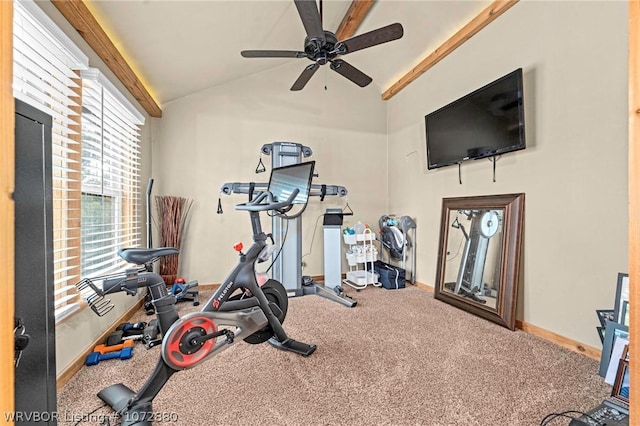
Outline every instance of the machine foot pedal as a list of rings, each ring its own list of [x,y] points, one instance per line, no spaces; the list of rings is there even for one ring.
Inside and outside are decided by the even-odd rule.
[[[288,339],[283,342],[281,342],[274,337],[268,340],[270,344],[276,348],[281,350],[290,351],[301,355],[306,357],[312,354],[316,350],[317,346],[312,344],[311,345],[296,341],[292,339]]]
[[[104,389],[97,394],[99,398],[111,407],[115,411],[121,415],[121,426],[152,426],[154,416],[151,402],[142,403],[126,409],[129,402],[136,393],[122,383],[118,383],[110,386]]]
[[[122,383],[118,383],[110,386],[100,391],[97,395],[99,398],[111,407],[117,412],[118,412],[125,408],[129,401],[136,393],[130,389]]]

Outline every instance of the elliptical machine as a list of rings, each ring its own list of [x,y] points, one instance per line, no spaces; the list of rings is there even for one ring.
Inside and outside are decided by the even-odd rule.
[[[498,232],[502,221],[498,212],[494,210],[460,210],[459,214],[464,214],[471,223],[471,228],[468,234],[462,223],[456,218],[451,226],[460,230],[464,238],[464,247],[456,281],[453,291],[480,303],[485,304],[486,300],[482,298],[485,290],[484,277],[484,271],[490,239]]]
[[[239,340],[252,344],[262,343],[268,340],[274,347],[307,356],[315,352],[316,346],[296,341],[288,337],[282,326],[288,307],[287,293],[281,282],[261,276],[259,284],[254,264],[270,259],[273,237],[263,232],[259,216],[260,212],[272,211],[276,214],[284,214],[290,210],[295,202],[306,201],[312,176],[314,161],[278,169],[273,169],[269,189],[272,190],[271,182],[278,182],[280,201],[269,191],[263,192],[251,201],[236,206],[236,210],[249,211],[253,232],[253,243],[244,254],[241,243],[234,246],[239,256],[238,263],[200,312],[191,313],[180,318],[175,307],[175,296],[167,292],[167,288],[160,275],[147,271],[130,271],[118,282],[110,287],[106,286],[101,291],[93,288],[100,295],[123,291],[133,295],[142,287],[148,287],[163,337],[160,357],[153,372],[139,391],[135,392],[121,383],[111,385],[98,393],[98,397],[112,407],[122,418],[122,426],[151,426],[154,419],[152,401],[174,373],[199,365]],[[120,251],[120,256],[130,263],[145,264],[155,257],[173,253],[175,249],[161,248],[157,249],[125,249]]]

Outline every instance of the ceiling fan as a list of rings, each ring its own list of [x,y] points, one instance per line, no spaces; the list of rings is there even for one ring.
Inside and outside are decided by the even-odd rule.
[[[372,78],[338,57],[360,50],[401,38],[403,34],[403,26],[398,22],[339,42],[335,34],[322,28],[322,19],[315,0],[294,0],[297,9],[307,34],[304,43],[304,51],[270,50],[245,50],[240,53],[244,58],[307,58],[313,62],[305,68],[293,85],[290,90],[297,91],[302,90],[320,66],[329,63],[331,69],[361,87],[365,87],[372,82]],[[322,9],[322,0],[320,0],[320,9]]]

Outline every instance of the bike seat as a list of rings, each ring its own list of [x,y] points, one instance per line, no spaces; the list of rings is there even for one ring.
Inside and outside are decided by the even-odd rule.
[[[162,247],[160,248],[154,248],[150,249],[140,248],[127,248],[119,249],[118,253],[121,258],[130,263],[138,265],[142,265],[156,258],[180,253],[178,249],[171,247]]]

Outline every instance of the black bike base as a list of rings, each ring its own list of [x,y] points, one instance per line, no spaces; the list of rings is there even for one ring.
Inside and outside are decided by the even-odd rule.
[[[121,426],[152,426],[153,415],[152,402],[140,404],[130,408],[125,413],[120,413],[127,405],[129,401],[136,393],[121,383],[110,386],[100,391],[97,395],[100,399],[113,408],[113,410],[121,414]]]
[[[278,349],[282,350],[289,351],[299,354],[306,357],[312,354],[316,350],[317,346],[312,344],[311,345],[296,341],[292,339],[288,339],[283,342],[281,342],[274,337],[272,337],[268,342],[273,346]]]
[[[307,295],[312,294],[320,296],[341,304],[347,307],[354,307],[358,304],[356,301],[344,293],[339,285],[333,289],[317,284],[315,281],[311,280],[303,284],[302,291],[302,295]]]

